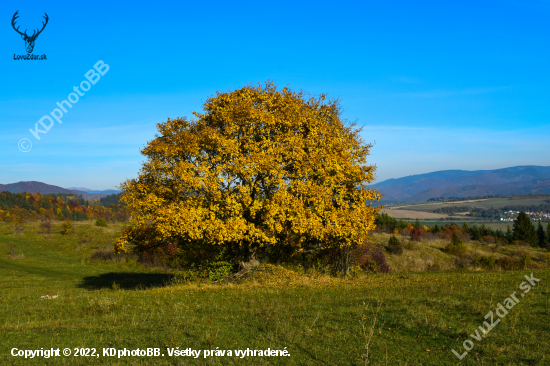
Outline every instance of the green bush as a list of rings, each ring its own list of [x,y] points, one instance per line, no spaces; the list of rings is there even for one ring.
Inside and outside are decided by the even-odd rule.
[[[486,269],[490,269],[491,270],[497,268],[498,258],[494,256],[485,256],[475,255],[472,259],[473,264],[478,267],[482,267]]]
[[[73,231],[72,223],[71,221],[67,221],[63,226],[63,230],[61,232],[62,235],[72,235]]]
[[[465,255],[467,251],[467,247],[466,246],[458,236],[456,232],[453,232],[452,238],[450,243],[445,247],[445,251],[450,254],[461,256]]]
[[[216,245],[207,244],[203,242],[182,242],[174,246],[174,250],[170,253],[167,262],[172,266],[180,270],[177,276],[179,281],[191,281],[197,279],[207,279],[211,281],[216,281],[223,277],[228,276],[236,266],[235,262],[231,260],[231,256],[227,247]]]
[[[398,238],[393,235],[389,238],[388,245],[386,248],[387,252],[393,254],[400,254],[403,252],[403,248]]]
[[[388,245],[390,246],[401,245],[401,243],[399,239],[394,235],[392,235],[388,241]]]
[[[107,221],[103,218],[101,217],[96,220],[96,226],[105,227],[107,227],[108,226]]]
[[[534,263],[529,253],[525,252],[522,254],[521,261],[521,269],[525,269],[532,268],[534,267]]]
[[[497,258],[493,256],[482,256],[480,260],[480,264],[484,267],[490,269],[494,269],[496,266],[497,262]]]

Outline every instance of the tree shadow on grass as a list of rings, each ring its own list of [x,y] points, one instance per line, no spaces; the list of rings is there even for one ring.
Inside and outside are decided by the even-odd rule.
[[[125,272],[117,273],[111,272],[95,276],[84,277],[81,284],[78,285],[79,288],[85,288],[91,290],[96,290],[106,288],[134,289],[135,290],[157,287],[164,287],[173,278],[173,274],[151,273],[135,273]]]

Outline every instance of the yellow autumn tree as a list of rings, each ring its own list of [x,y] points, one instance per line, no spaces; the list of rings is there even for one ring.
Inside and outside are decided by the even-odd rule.
[[[195,119],[177,118],[158,124],[158,134],[141,152],[146,157],[137,179],[128,180],[121,185],[124,192],[122,199],[129,206],[133,226],[125,231],[114,245],[117,252],[157,253],[182,257],[208,253],[207,248],[224,248],[224,253],[240,260],[250,260],[258,249],[273,246],[283,246],[297,250],[315,247],[343,247],[364,242],[367,233],[375,227],[374,221],[378,209],[370,206],[371,201],[380,199],[381,195],[366,185],[373,180],[374,166],[367,165],[370,144],[364,144],[355,125],[342,120],[339,102],[322,95],[314,97],[285,88],[279,90],[270,82],[264,85],[250,86],[230,92],[219,92],[205,101],[203,113],[194,112]]]

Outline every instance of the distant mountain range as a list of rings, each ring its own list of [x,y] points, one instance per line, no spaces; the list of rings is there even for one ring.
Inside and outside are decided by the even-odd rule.
[[[470,197],[491,195],[550,194],[550,167],[536,166],[519,166],[502,169],[470,171],[458,170],[446,170],[394,179],[372,184],[383,196],[381,203],[407,203],[424,202],[431,198]]]
[[[104,197],[111,194],[119,193],[122,191],[114,190],[107,190],[101,191],[74,189],[77,187],[63,188],[58,186],[50,185],[40,182],[30,181],[28,182],[20,182],[9,184],[0,184],[0,192],[5,191],[13,193],[21,193],[25,192],[30,193],[39,193],[43,194],[56,193],[73,193],[78,195],[82,195],[85,199],[96,199]]]
[[[519,166],[502,169],[470,171],[460,170],[446,170],[388,180],[371,185],[384,195],[380,203],[384,204],[393,203],[409,203],[424,202],[431,198],[469,197],[493,195],[550,194],[550,167],[536,166]],[[50,193],[72,193],[80,195],[87,199],[95,199],[121,192],[117,190],[108,190],[100,191],[77,187],[64,188],[33,181],[8,184],[0,184],[0,192],[7,191],[14,193],[24,192],[45,194]]]
[[[80,187],[68,187],[65,189],[72,190],[84,191],[87,192],[92,191],[92,189]]]

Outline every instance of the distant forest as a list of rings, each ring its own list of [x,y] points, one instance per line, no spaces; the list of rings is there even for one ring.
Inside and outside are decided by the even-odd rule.
[[[463,212],[467,212],[473,209],[469,206],[452,206],[450,207],[445,207],[439,208],[433,211],[435,213],[442,213],[451,214]]]
[[[89,201],[80,196],[68,193],[54,193],[45,195],[26,193],[20,193],[0,192],[0,221],[23,221],[45,219],[51,219],[81,221],[102,218],[112,222],[117,221],[127,221],[130,216],[128,209],[124,203],[119,202],[120,194],[115,194],[104,197],[97,201]]]

